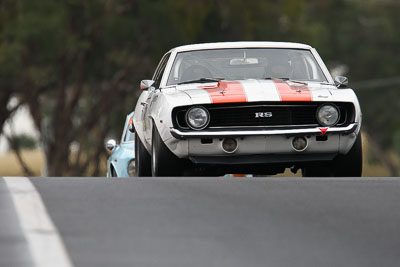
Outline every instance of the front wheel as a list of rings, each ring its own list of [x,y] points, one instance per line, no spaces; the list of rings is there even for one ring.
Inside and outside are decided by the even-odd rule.
[[[320,163],[319,163],[307,166],[303,168],[302,169],[302,176],[305,177],[330,177],[334,175],[332,169],[331,162],[322,162]]]
[[[151,168],[152,176],[179,176],[182,174],[181,167],[181,163],[179,159],[172,153],[164,143],[159,134],[157,128],[153,125],[152,138],[152,147],[151,164]]]
[[[338,155],[333,161],[333,168],[334,176],[341,177],[361,177],[362,175],[363,160],[362,153],[362,138],[361,131],[358,135],[354,144],[350,151],[345,155]]]
[[[111,177],[118,177],[115,170],[112,166],[110,166],[111,172]]]
[[[349,152],[345,155],[339,155],[335,157],[332,161],[307,166],[302,169],[302,177],[329,177],[333,176],[336,177],[362,177],[362,138],[360,132],[357,137],[355,142]]]
[[[136,130],[135,133],[135,171],[137,176],[140,177],[146,177],[151,176],[151,161],[150,156],[143,144],[138,136]]]

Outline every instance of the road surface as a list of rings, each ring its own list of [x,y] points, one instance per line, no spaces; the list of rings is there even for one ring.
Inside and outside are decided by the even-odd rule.
[[[134,179],[78,178],[30,178],[32,183],[41,197],[48,214],[58,231],[73,266],[97,267],[124,266],[169,266],[173,267],[220,266],[232,267],[239,266],[342,266],[400,266],[400,178],[309,178],[138,178]],[[24,232],[20,226],[18,212],[13,206],[11,192],[4,180],[0,177],[0,266],[35,266]]]

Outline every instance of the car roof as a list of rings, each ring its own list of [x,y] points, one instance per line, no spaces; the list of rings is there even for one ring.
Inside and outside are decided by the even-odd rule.
[[[172,52],[179,52],[199,50],[218,49],[241,48],[281,48],[304,49],[311,49],[312,47],[308,45],[299,43],[283,42],[276,42],[254,41],[239,41],[237,42],[227,42],[207,43],[195,44],[185,45],[174,48],[169,51]]]

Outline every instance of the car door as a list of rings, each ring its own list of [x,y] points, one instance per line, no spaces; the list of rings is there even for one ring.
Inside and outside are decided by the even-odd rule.
[[[157,95],[161,93],[160,86],[161,80],[165,71],[166,66],[168,62],[170,55],[170,53],[168,53],[163,56],[157,68],[153,77],[154,82],[153,86],[148,89],[149,91],[148,97],[147,97],[144,109],[144,125],[145,137],[148,144],[151,144],[152,127],[152,123],[150,115],[151,113],[152,103],[156,96]]]

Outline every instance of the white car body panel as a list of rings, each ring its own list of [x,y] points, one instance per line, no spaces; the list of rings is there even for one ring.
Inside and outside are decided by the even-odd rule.
[[[151,153],[152,137],[152,128],[154,124],[167,147],[179,158],[188,158],[192,156],[207,155],[217,156],[222,155],[227,155],[222,148],[219,136],[234,134],[227,129],[212,136],[213,143],[209,145],[201,144],[198,134],[205,131],[193,131],[193,137],[188,133],[182,138],[178,138],[171,133],[174,132],[171,113],[174,107],[207,104],[211,104],[213,100],[207,90],[218,87],[217,82],[205,83],[200,83],[166,86],[167,81],[176,56],[179,52],[209,49],[234,48],[292,48],[309,50],[313,54],[328,82],[327,85],[315,82],[308,82],[307,87],[310,93],[312,101],[325,102],[352,102],[355,107],[355,120],[351,127],[341,127],[329,128],[326,133],[330,136],[327,142],[320,142],[310,139],[308,147],[302,154],[325,153],[331,153],[346,154],[351,148],[360,130],[362,118],[360,106],[353,89],[339,89],[334,86],[334,81],[316,50],[308,45],[292,43],[266,42],[232,42],[230,43],[217,43],[190,45],[178,47],[169,51],[170,56],[160,83],[160,89],[151,88],[144,90],[138,100],[133,121],[137,134],[149,153]],[[312,129],[278,130],[264,130],[260,135],[244,132],[240,134],[246,136],[242,139],[238,138],[238,148],[234,155],[271,154],[296,154],[291,145],[292,137],[287,138],[288,135],[299,133],[318,135],[321,131],[319,126]],[[269,80],[261,80],[250,79],[238,81],[243,89],[247,102],[260,102],[265,101],[281,103],[282,98],[273,81]],[[293,84],[301,89],[301,84]]]

